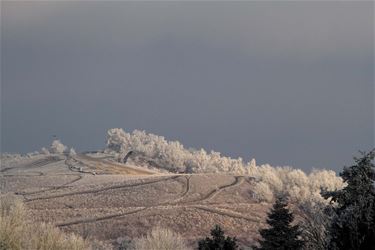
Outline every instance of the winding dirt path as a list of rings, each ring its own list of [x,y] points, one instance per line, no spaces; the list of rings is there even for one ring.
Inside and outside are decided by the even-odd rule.
[[[245,181],[244,177],[240,176],[236,176],[234,181],[229,184],[220,186],[206,195],[202,198],[197,200],[186,202],[180,202],[189,192],[191,187],[190,184],[190,180],[191,176],[185,176],[186,180],[185,190],[177,199],[163,203],[155,205],[146,206],[129,212],[118,213],[104,216],[92,218],[85,218],[57,224],[56,225],[61,227],[66,226],[77,224],[95,222],[110,219],[116,218],[128,215],[137,213],[148,209],[159,208],[163,208],[167,207],[171,209],[176,208],[191,208],[204,211],[221,215],[227,216],[238,219],[242,219],[253,222],[259,222],[259,220],[257,219],[247,217],[241,214],[227,209],[211,207],[208,205],[190,204],[198,202],[206,201],[216,196],[217,194],[226,189],[241,185]],[[181,176],[175,176],[169,179],[175,179]],[[168,180],[166,179],[158,181],[163,181]]]
[[[120,174],[133,175],[152,175],[157,173],[155,172],[147,169],[134,166],[131,166],[127,164],[123,164],[108,160],[104,159],[100,159],[88,156],[84,154],[77,154],[73,159],[89,168],[95,171],[99,174],[99,173],[104,171],[104,172],[108,171],[112,173]]]
[[[150,181],[142,182],[131,184],[127,184],[115,185],[96,189],[92,189],[83,191],[79,191],[68,193],[59,194],[41,197],[30,198],[30,199],[25,200],[25,202],[29,202],[37,200],[43,200],[55,198],[59,198],[63,197],[76,195],[85,194],[97,193],[110,190],[126,188],[147,185],[178,178],[180,176],[174,176],[172,177],[164,178]]]
[[[186,180],[185,187],[185,189],[183,193],[177,198],[171,201],[168,201],[164,203],[161,204],[166,205],[168,204],[171,205],[178,204],[181,200],[185,198],[185,197],[188,193],[190,190],[190,180],[191,176],[190,175],[188,176],[184,176]]]
[[[47,189],[45,189],[29,192],[18,192],[15,194],[24,195],[29,195],[43,193],[48,191],[57,190],[65,188],[68,188],[69,186],[70,185],[81,180],[83,177],[83,175],[78,175],[78,178],[77,178],[62,185],[58,186],[51,187]]]
[[[94,222],[111,219],[128,215],[140,212],[141,211],[145,210],[149,207],[142,207],[140,208],[132,211],[126,212],[113,214],[105,216],[93,218],[86,218],[74,220],[62,223],[59,223],[55,224],[56,226],[61,227],[69,226],[77,224],[87,223]]]
[[[220,186],[207,194],[203,197],[192,201],[183,202],[184,204],[188,204],[192,203],[199,202],[207,201],[213,198],[217,195],[224,190],[237,186],[241,185],[243,183],[244,179],[244,177],[242,176],[236,176],[234,181],[232,183],[225,185]]]
[[[16,169],[20,169],[27,170],[35,168],[42,167],[51,163],[58,162],[63,160],[65,160],[55,156],[48,156],[50,157],[43,158],[21,166],[13,167],[9,167],[1,169],[0,170],[1,173],[11,170]]]
[[[260,222],[260,220],[252,218],[247,217],[242,215],[242,214],[235,212],[231,210],[220,208],[221,209],[211,207],[198,205],[193,205],[195,206],[189,206],[191,207],[200,210],[216,214],[221,215],[227,216],[238,219],[242,219],[253,222]]]
[[[1,174],[0,177],[17,177],[32,176],[30,177],[37,176],[42,176],[46,175],[42,172],[38,171],[28,171],[28,174]]]
[[[78,224],[96,222],[111,219],[117,218],[136,213],[150,209],[161,208],[165,208],[166,203],[161,205],[149,206],[144,207],[140,207],[134,210],[128,212],[124,212],[112,214],[104,216],[97,217],[85,218],[73,220],[66,222],[57,223],[56,226],[61,227],[69,226]],[[215,208],[207,206],[199,205],[176,205],[172,206],[168,206],[168,208],[190,208],[204,211],[237,219],[241,219],[253,222],[259,223],[261,220],[254,218],[250,218],[239,213],[231,210],[220,208]],[[151,216],[153,215],[148,215]]]

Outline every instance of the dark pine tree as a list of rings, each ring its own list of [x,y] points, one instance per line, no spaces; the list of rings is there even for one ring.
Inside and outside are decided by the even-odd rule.
[[[268,213],[267,223],[268,223],[270,227],[266,229],[261,229],[259,232],[263,239],[259,241],[260,247],[255,247],[255,249],[264,250],[299,250],[304,246],[304,242],[300,238],[301,233],[298,225],[292,226],[291,224],[294,218],[293,214],[289,210],[287,207],[287,203],[284,198],[279,197],[276,201],[272,208],[270,213]]]
[[[331,198],[336,203],[333,207],[335,214],[330,227],[330,249],[361,250],[371,250],[375,249],[375,190],[374,186],[375,176],[375,167],[373,163],[375,155],[375,149],[368,153],[362,152],[361,158],[354,158],[355,165],[348,167],[344,167],[343,171],[340,175],[348,186],[341,190],[332,192],[323,192],[324,198]]]
[[[229,236],[225,237],[224,232],[220,227],[220,226],[216,225],[211,231],[211,234],[212,238],[207,237],[203,239],[198,242],[198,249],[201,250],[234,250],[238,249],[237,240],[234,236],[234,238],[229,237]]]

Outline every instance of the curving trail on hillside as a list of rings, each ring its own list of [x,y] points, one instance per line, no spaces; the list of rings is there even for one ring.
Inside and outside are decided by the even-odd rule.
[[[48,196],[31,198],[26,200],[25,201],[25,202],[29,202],[37,200],[43,200],[55,198],[59,198],[69,196],[97,193],[116,189],[128,188],[146,185],[157,183],[178,178],[180,176],[174,176],[172,177],[149,181],[131,184],[127,184],[115,185],[102,188],[86,190],[84,191],[79,191],[67,193],[52,195]]]
[[[95,222],[105,220],[116,218],[128,215],[137,213],[148,209],[157,208],[166,208],[170,209],[177,208],[191,208],[220,215],[222,215],[238,219],[241,219],[253,222],[259,222],[259,220],[252,218],[247,217],[237,212],[232,211],[227,209],[211,207],[210,205],[206,205],[194,204],[195,203],[210,200],[224,190],[235,187],[240,185],[245,181],[244,177],[240,176],[236,176],[234,181],[232,183],[220,186],[220,187],[212,191],[200,199],[192,201],[186,202],[179,202],[190,192],[190,180],[191,176],[185,176],[186,181],[185,188],[184,192],[180,196],[180,197],[172,201],[169,201],[155,205],[145,206],[130,212],[118,213],[99,217],[93,218],[85,218],[63,223],[58,223],[57,226],[68,226],[76,224]],[[176,176],[168,179],[174,179],[182,176]]]
[[[87,166],[91,169],[98,172],[103,171],[109,171],[113,173],[119,174],[138,175],[152,175],[157,173],[148,169],[132,166],[128,164],[123,164],[105,159],[96,158],[83,154],[79,154],[72,158],[81,164]]]
[[[79,181],[82,179],[83,179],[83,175],[78,175],[78,177],[77,178],[62,185],[58,186],[54,186],[47,189],[38,190],[29,192],[18,192],[14,194],[25,195],[30,195],[42,193],[54,190],[60,190],[58,189],[68,188],[71,186],[68,186]]]
[[[166,205],[168,204],[171,205],[178,204],[180,201],[186,197],[190,190],[190,180],[191,176],[190,175],[188,176],[184,176],[186,181],[185,184],[185,190],[183,191],[179,197],[171,201],[168,201],[160,204]]]
[[[191,175],[187,176],[185,176],[186,182],[186,188],[184,192],[182,194],[180,198],[179,196],[179,200],[183,198],[187,195],[190,190],[190,181]]]
[[[189,206],[191,207],[200,210],[216,214],[231,217],[237,219],[241,219],[253,222],[259,223],[260,221],[260,220],[252,218],[247,217],[242,215],[242,214],[235,212],[231,210],[225,209],[219,208],[221,209],[211,207],[198,205],[193,205],[195,206]]]
[[[193,229],[201,225],[207,226],[216,221],[227,221],[235,230],[246,227],[249,232],[255,231],[263,223],[261,214],[266,212],[267,206],[252,206],[254,201],[251,195],[254,179],[248,176],[237,176],[230,174],[178,174],[152,173],[146,168],[132,166],[111,161],[106,157],[87,156],[82,154],[72,156],[62,155],[58,157],[49,155],[41,157],[28,159],[1,171],[0,183],[3,179],[9,193],[23,196],[24,201],[37,221],[43,221],[50,222],[67,231],[81,231],[88,223],[94,227],[92,233],[98,236],[113,240],[111,236],[120,234],[124,229],[131,233],[134,228],[139,231],[145,230],[149,226],[159,220],[166,225],[174,223],[184,230]],[[106,232],[101,231],[100,226],[105,226]],[[256,212],[251,210],[255,207]],[[192,235],[197,232],[192,231]]]
[[[190,201],[184,202],[186,204],[198,202],[201,202],[210,200],[220,193],[221,192],[227,189],[232,188],[236,186],[238,186],[242,184],[244,180],[244,177],[242,176],[235,176],[235,180],[231,183],[226,185],[219,186],[219,187],[213,190],[207,194],[203,197],[195,200],[194,201]]]
[[[139,212],[147,209],[147,207],[143,207],[132,211],[120,213],[113,214],[105,216],[92,218],[84,218],[82,219],[74,220],[67,222],[59,223],[55,224],[56,226],[61,227],[69,226],[78,224],[95,222],[116,218],[132,214],[137,213]]]
[[[43,167],[44,166],[64,160],[59,157],[53,156],[48,156],[48,157],[34,161],[30,163],[23,165],[15,167],[8,167],[1,169],[0,170],[1,173],[7,172],[7,171],[16,169],[21,170],[27,170],[35,168]]]
[[[18,173],[10,174],[1,174],[0,176],[3,177],[20,177],[31,176],[29,177],[37,176],[41,176],[46,175],[43,172],[39,171],[28,171],[27,174],[16,174]]]
[[[218,208],[211,207],[202,205],[180,205],[164,206],[167,204],[160,204],[162,205],[149,206],[141,207],[131,211],[112,214],[98,217],[90,218],[86,218],[78,219],[66,222],[57,223],[56,226],[61,227],[69,226],[78,224],[95,222],[112,219],[122,217],[128,215],[134,214],[139,212],[155,208],[167,208],[171,209],[176,208],[190,208],[207,212],[220,215],[226,216],[237,219],[240,219],[252,222],[258,223],[262,222],[259,219],[247,217],[237,212],[228,209]],[[154,215],[142,215],[148,217]]]

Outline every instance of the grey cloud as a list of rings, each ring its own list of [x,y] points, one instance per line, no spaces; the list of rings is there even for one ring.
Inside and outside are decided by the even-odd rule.
[[[220,151],[227,155],[257,158],[258,162],[268,162],[275,165],[292,165],[306,169],[313,167],[341,168],[358,149],[367,149],[373,146],[373,81],[373,2],[304,2],[219,2],[156,2],[76,2],[2,2],[1,24],[2,118],[2,151],[29,151],[38,149],[50,142],[50,135],[58,134],[64,143],[82,150],[103,147],[106,128],[122,127],[126,130],[142,129],[181,141],[188,146],[199,147]]]

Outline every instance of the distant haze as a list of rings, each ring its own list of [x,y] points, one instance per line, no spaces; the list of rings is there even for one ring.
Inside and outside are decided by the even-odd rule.
[[[187,147],[211,149],[233,157],[256,158],[258,163],[269,163],[273,165],[289,165],[307,170],[314,168],[328,168],[338,171],[346,164],[350,164],[357,150],[370,150],[374,145],[374,2],[366,1],[250,2],[93,2],[1,1],[1,152],[30,152],[51,144],[52,135],[57,135],[66,145],[75,147],[78,151],[104,148],[107,129],[120,127],[129,132],[135,129],[145,130],[181,142]]]

